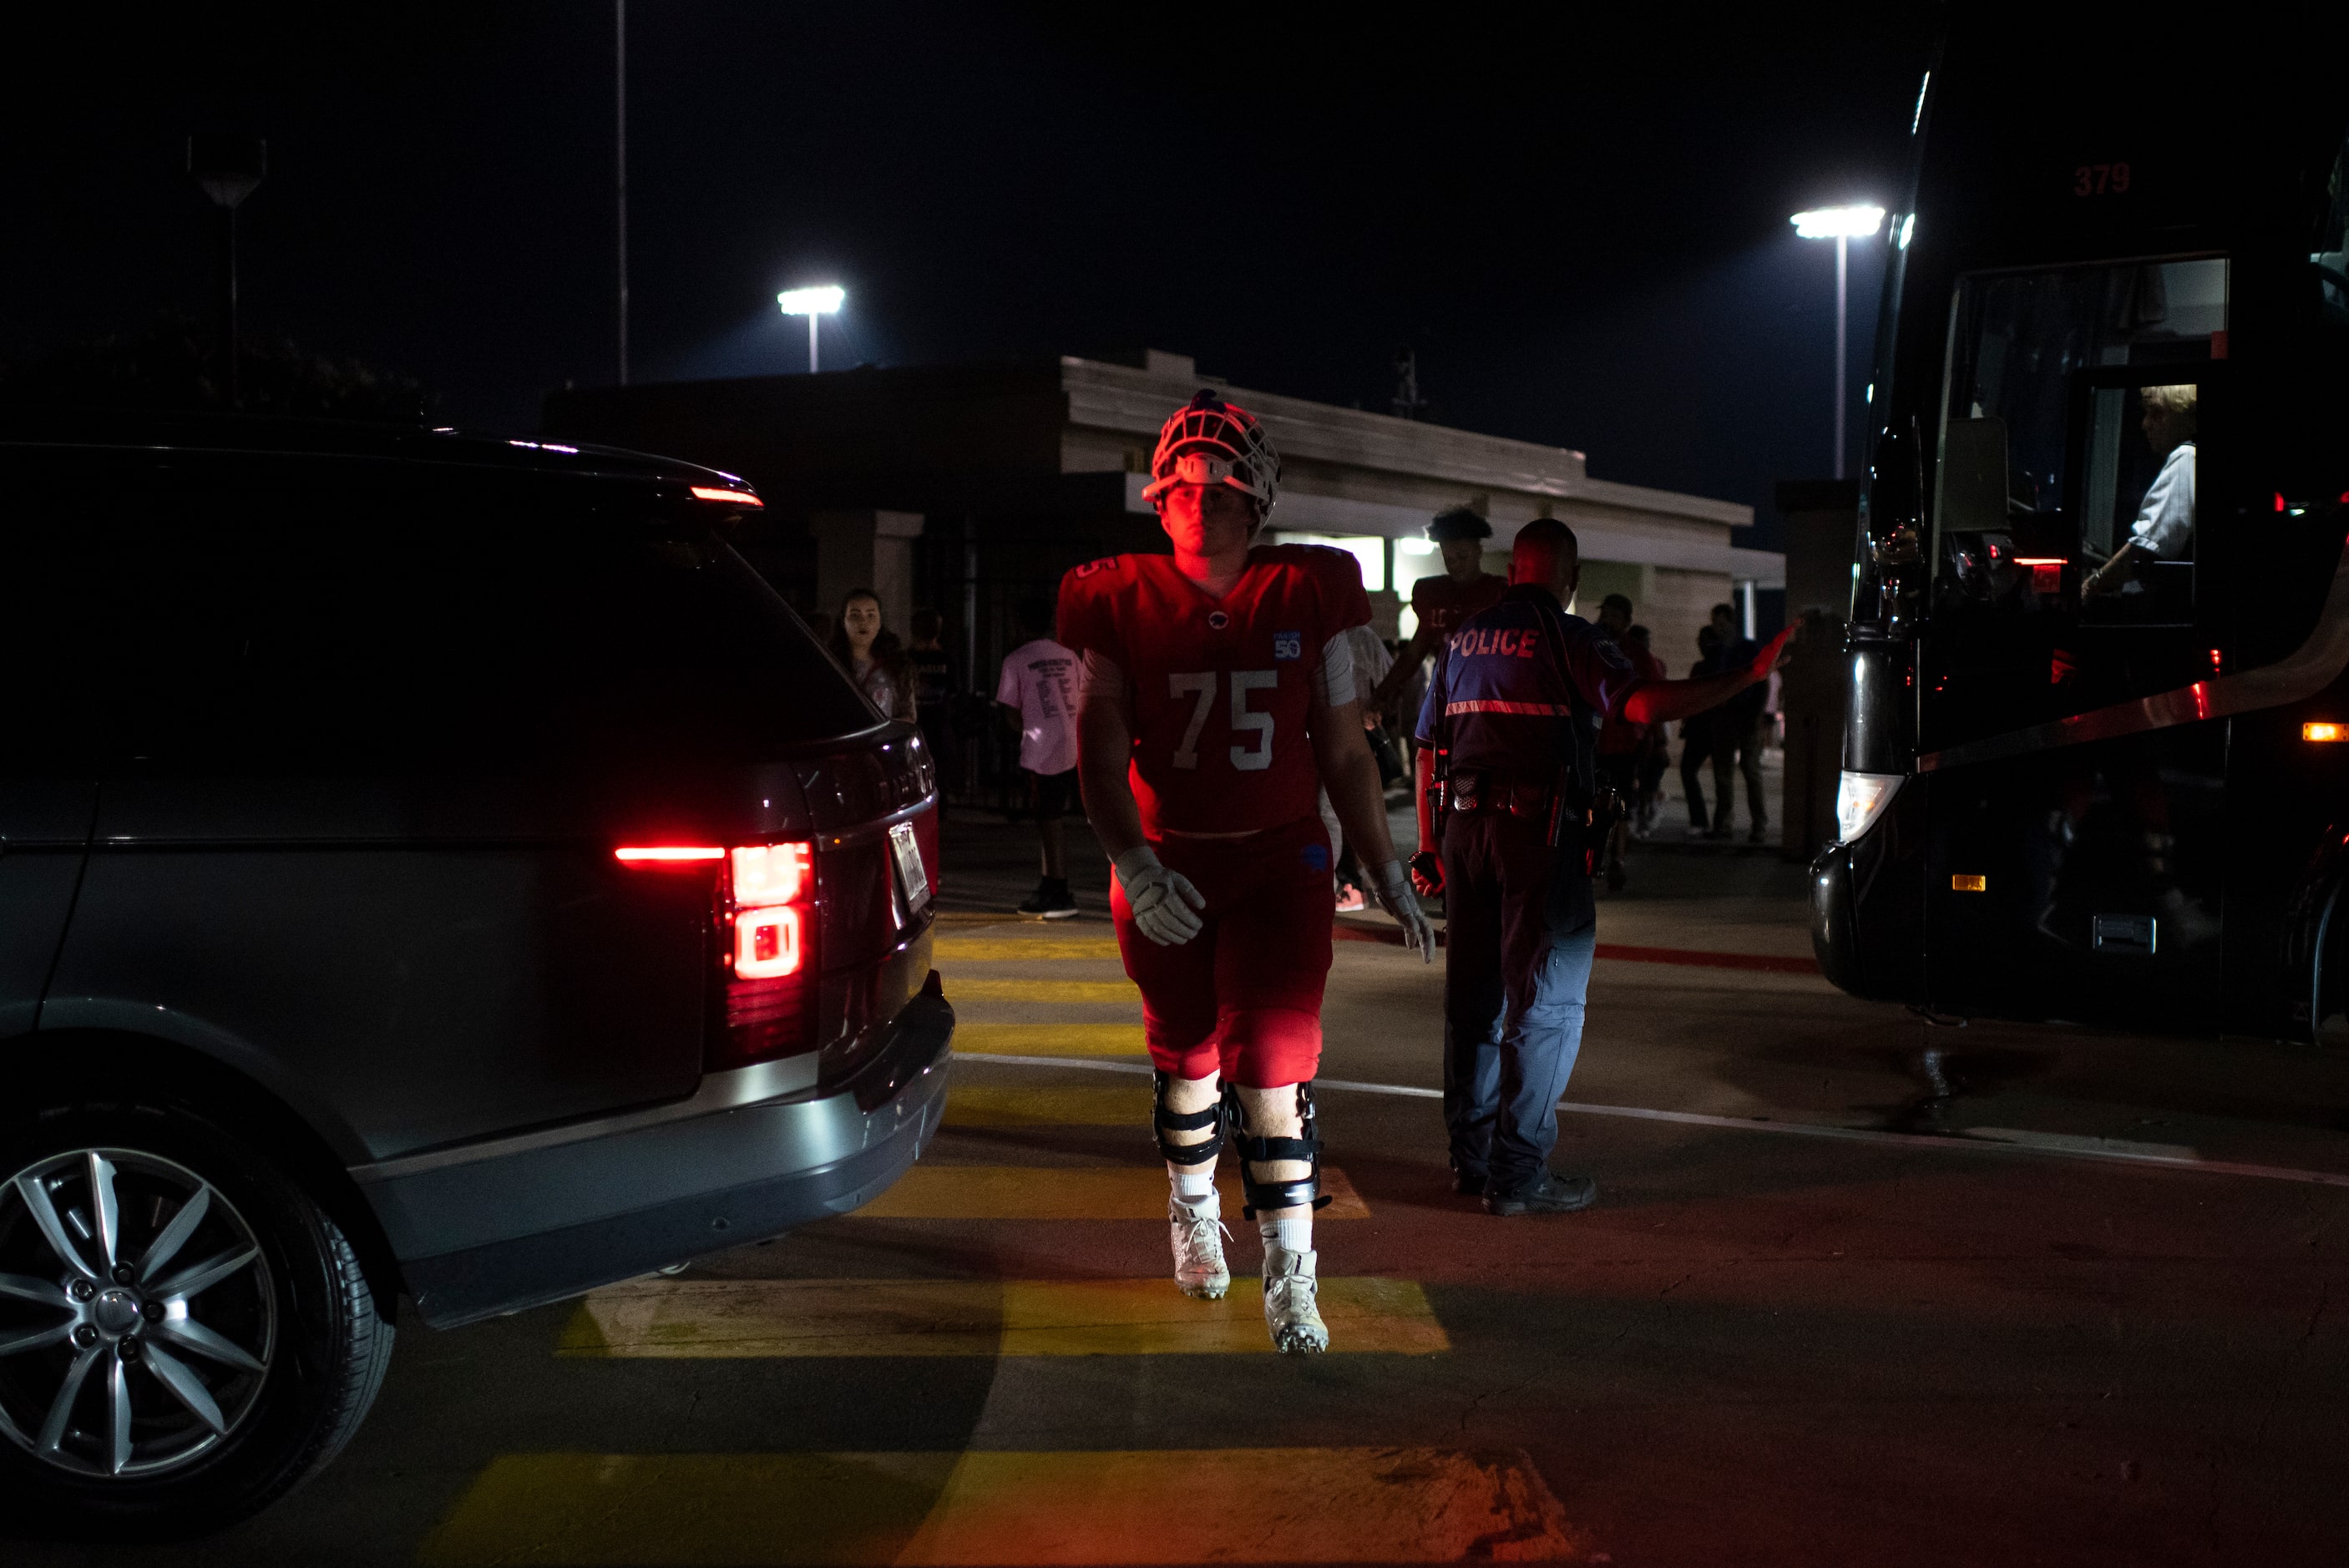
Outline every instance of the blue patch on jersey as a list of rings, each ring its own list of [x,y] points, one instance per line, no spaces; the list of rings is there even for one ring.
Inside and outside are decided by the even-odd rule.
[[[1330,869],[1330,860],[1329,847],[1323,843],[1311,843],[1303,847],[1300,852],[1300,858],[1304,867],[1315,872],[1326,872]]]
[[[1297,660],[1302,657],[1302,641],[1301,631],[1275,632],[1273,638],[1274,655],[1277,660]]]

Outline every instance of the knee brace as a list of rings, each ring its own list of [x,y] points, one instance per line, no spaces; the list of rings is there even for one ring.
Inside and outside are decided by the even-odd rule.
[[[1225,1105],[1218,1103],[1194,1113],[1173,1113],[1166,1105],[1166,1091],[1173,1076],[1163,1070],[1154,1072],[1154,1134],[1163,1158],[1171,1163],[1186,1166],[1214,1163],[1223,1148]],[[1170,1140],[1170,1131],[1194,1131],[1213,1127],[1211,1136],[1197,1143],[1179,1144]]]
[[[1255,1136],[1248,1131],[1236,1087],[1226,1082],[1224,1113],[1237,1132],[1245,1203],[1243,1216],[1254,1221],[1260,1211],[1308,1206],[1316,1211],[1329,1204],[1330,1199],[1319,1191],[1321,1142],[1317,1134],[1309,1084],[1300,1082],[1296,1086],[1301,1137],[1279,1138]],[[1254,1163],[1298,1160],[1309,1163],[1309,1174],[1304,1178],[1283,1181],[1258,1180]]]

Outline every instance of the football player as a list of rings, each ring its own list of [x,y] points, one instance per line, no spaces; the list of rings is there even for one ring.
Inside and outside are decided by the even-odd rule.
[[[1277,1348],[1296,1354],[1325,1350],[1329,1334],[1318,1310],[1312,1212],[1323,1203],[1311,1090],[1321,1047],[1319,1010],[1331,954],[1330,844],[1316,806],[1322,787],[1407,944],[1432,960],[1433,938],[1392,846],[1345,634],[1370,618],[1357,565],[1340,551],[1253,543],[1276,502],[1279,459],[1256,418],[1204,389],[1163,427],[1145,490],[1173,545],[1173,553],[1116,556],[1073,569],[1061,586],[1061,637],[1083,656],[1079,701],[1079,773],[1088,816],[1113,864],[1112,914],[1126,971],[1141,989],[1154,1083],[1154,1131],[1171,1179],[1170,1222],[1176,1284],[1191,1295],[1217,1299],[1230,1287],[1214,1170],[1227,1129],[1237,1140],[1246,1214],[1257,1222],[1264,1247],[1264,1312]]]

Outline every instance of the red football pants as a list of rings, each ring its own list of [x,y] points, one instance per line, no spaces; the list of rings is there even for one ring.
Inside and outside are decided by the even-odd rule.
[[[1167,837],[1150,845],[1166,866],[1189,879],[1206,901],[1200,934],[1179,945],[1161,946],[1137,930],[1122,887],[1112,878],[1112,913],[1126,971],[1143,993],[1146,1040],[1154,1068],[1183,1078],[1198,1080],[1215,1073],[1244,1087],[1261,1089],[1312,1080],[1322,1044],[1319,1014],[1331,954],[1333,903],[1327,830],[1318,816],[1238,840],[1216,841]]]

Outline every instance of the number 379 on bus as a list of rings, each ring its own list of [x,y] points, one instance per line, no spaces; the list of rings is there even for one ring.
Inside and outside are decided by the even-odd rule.
[[[2073,194],[2081,198],[2127,193],[2130,187],[2131,172],[2130,164],[2123,160],[2078,165],[2073,172]]]

